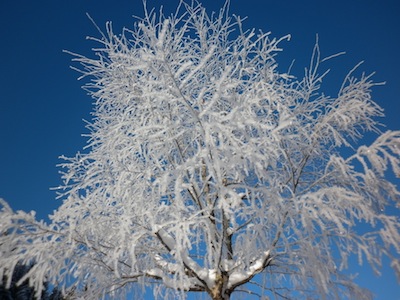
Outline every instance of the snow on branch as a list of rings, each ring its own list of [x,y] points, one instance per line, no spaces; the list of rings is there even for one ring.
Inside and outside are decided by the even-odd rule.
[[[234,287],[240,286],[248,282],[257,274],[261,272],[271,263],[272,259],[272,258],[269,251],[265,251],[262,255],[247,268],[241,271],[237,271],[236,269],[230,274],[228,284],[228,288],[231,289],[236,288]]]

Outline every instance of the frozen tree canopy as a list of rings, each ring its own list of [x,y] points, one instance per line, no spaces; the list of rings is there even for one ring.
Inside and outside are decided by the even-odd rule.
[[[62,165],[64,185],[59,189],[64,202],[52,216],[50,224],[36,220],[34,213],[14,212],[5,201],[1,201],[0,226],[0,276],[11,274],[19,262],[36,262],[26,276],[40,295],[45,280],[74,291],[76,297],[99,299],[106,295],[120,299],[133,288],[139,293],[149,285],[158,298],[184,298],[188,292],[199,292],[213,299],[226,299],[246,293],[246,297],[306,298],[316,296],[321,299],[368,298],[369,294],[345,275],[349,259],[358,259],[360,264],[366,262],[378,273],[383,257],[389,257],[396,274],[400,274],[400,222],[396,216],[388,214],[385,208],[398,209],[400,192],[387,176],[400,176],[400,132],[381,132],[377,118],[383,116],[383,111],[371,98],[371,89],[375,84],[369,76],[354,77],[350,71],[337,95],[327,96],[320,89],[326,74],[318,46],[314,48],[310,65],[301,78],[278,72],[276,60],[280,39],[271,38],[269,34],[243,28],[241,18],[229,15],[226,6],[218,13],[209,15],[201,5],[182,3],[176,13],[169,16],[146,10],[145,16],[121,34],[114,34],[110,23],[101,35],[95,58],[74,55],[83,77],[91,78],[86,87],[95,101],[87,149],[72,158],[65,158]],[[356,144],[366,131],[376,134],[376,140],[369,146]]]

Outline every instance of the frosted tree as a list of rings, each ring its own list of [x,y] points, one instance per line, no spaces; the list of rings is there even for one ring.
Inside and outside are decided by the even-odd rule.
[[[271,38],[268,33],[244,30],[240,18],[228,14],[228,2],[220,12],[209,15],[201,5],[181,3],[176,13],[168,16],[145,9],[144,17],[137,20],[133,28],[116,36],[110,22],[98,40],[95,58],[74,55],[83,77],[91,78],[86,88],[94,99],[93,119],[88,126],[90,130],[87,149],[62,163],[64,185],[59,189],[64,203],[51,216],[50,224],[35,220],[34,213],[14,212],[3,200],[0,218],[0,276],[12,274],[17,262],[36,262],[25,277],[39,294],[44,289],[43,282],[49,281],[73,290],[76,297],[99,299],[107,295],[119,299],[133,288],[138,294],[150,285],[157,298],[185,298],[188,292],[196,292],[214,300],[235,297],[274,298],[363,299],[371,296],[345,275],[349,259],[358,259],[360,264],[366,262],[378,273],[384,256],[388,257],[398,276],[400,271],[400,221],[386,210],[398,212],[399,190],[386,178],[400,175],[400,132],[381,132],[376,118],[383,116],[383,111],[371,98],[371,89],[375,84],[367,74],[356,78],[349,72],[336,96],[326,96],[320,88],[328,72],[320,71],[324,62],[316,45],[308,68],[301,79],[277,71],[276,57],[281,39]],[[377,135],[376,141],[368,146],[358,144],[366,131]]]

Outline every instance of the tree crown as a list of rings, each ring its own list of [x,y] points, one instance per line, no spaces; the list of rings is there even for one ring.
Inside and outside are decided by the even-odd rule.
[[[240,18],[229,16],[226,5],[218,14],[208,15],[202,5],[181,3],[177,13],[169,16],[146,11],[131,30],[126,29],[121,35],[114,34],[110,22],[100,37],[95,59],[74,54],[74,60],[82,64],[82,76],[92,78],[86,87],[95,101],[87,152],[65,159],[62,190],[63,204],[51,217],[51,225],[36,221],[33,215],[20,212],[14,213],[3,200],[0,225],[7,234],[0,238],[0,274],[12,272],[16,261],[34,259],[37,263],[29,272],[31,282],[40,293],[44,278],[76,286],[83,294],[97,298],[106,294],[115,295],[132,283],[153,284],[155,295],[184,297],[186,291],[205,292],[214,299],[227,299],[234,293],[246,292],[255,296],[270,293],[280,297],[319,295],[323,297],[340,298],[344,295],[361,298],[367,294],[344,275],[350,255],[357,254],[378,272],[382,256],[389,256],[395,269],[399,272],[399,260],[392,250],[399,252],[400,231],[398,218],[384,214],[383,209],[399,201],[399,191],[386,177],[388,166],[399,176],[400,132],[380,133],[376,117],[383,116],[383,110],[371,99],[372,77],[363,75],[358,79],[349,74],[335,97],[326,96],[319,90],[327,72],[319,71],[323,61],[316,43],[309,68],[301,79],[278,72],[275,58],[281,39],[271,38],[269,33],[244,30]],[[379,136],[371,146],[354,147],[365,131],[375,131]],[[374,226],[367,233],[360,232],[356,227],[362,221]],[[342,147],[349,149],[343,156]]]

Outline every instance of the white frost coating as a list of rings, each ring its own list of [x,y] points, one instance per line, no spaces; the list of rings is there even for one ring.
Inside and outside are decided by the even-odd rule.
[[[163,243],[167,245],[167,246],[171,251],[175,249],[176,248],[176,244],[174,238],[167,233],[164,229],[160,228],[158,229],[157,227],[156,234],[159,235]]]
[[[262,271],[270,258],[270,251],[265,251],[263,255],[250,265],[247,270],[234,271],[230,274],[228,284],[228,288],[232,288],[231,287],[236,285],[241,282],[245,281],[253,277],[258,273]]]
[[[198,273],[199,277],[205,282],[208,288],[212,288],[215,284],[216,277],[217,271],[214,269],[201,269],[203,270],[199,270]]]
[[[214,46],[211,46],[208,52],[201,60],[190,72],[181,82],[179,88],[180,90],[186,85],[189,80],[191,80],[196,73],[197,72],[203,68],[204,68],[205,64],[209,61],[213,54],[214,54],[215,48]]]
[[[208,272],[203,269],[192,259],[188,256],[188,255],[185,250],[180,251],[177,249],[177,245],[173,237],[167,233],[164,229],[158,229],[157,233],[162,241],[162,242],[166,244],[168,248],[172,251],[179,251],[180,256],[182,260],[182,261],[186,267],[191,269],[194,273],[198,275],[201,280],[208,281]]]
[[[162,25],[161,30],[159,34],[157,44],[157,48],[162,49],[162,48],[166,41],[165,42],[166,33],[168,29],[169,24],[169,20],[167,19],[165,19]],[[162,51],[161,52],[162,54]]]
[[[186,291],[234,295],[236,288],[264,295],[271,290],[271,298],[334,299],[338,297],[349,299],[366,298],[367,293],[346,277],[349,257],[355,254],[378,272],[383,258],[387,256],[396,272],[400,274],[400,225],[395,208],[400,202],[400,191],[385,177],[389,171],[400,176],[400,131],[378,133],[376,117],[383,116],[382,109],[372,101],[371,90],[374,85],[370,77],[362,75],[358,80],[350,73],[333,97],[327,96],[321,89],[326,72],[320,68],[323,64],[317,43],[304,77],[279,73],[276,53],[281,50],[277,44],[288,37],[277,39],[256,30],[248,30],[239,17],[229,17],[227,6],[218,13],[210,15],[194,0],[190,4],[181,3],[180,12],[166,16],[149,12],[131,29],[115,35],[107,23],[93,59],[75,55],[75,61],[82,64],[82,78],[90,77],[86,86],[94,100],[93,119],[90,123],[87,149],[71,158],[63,158],[63,185],[59,190],[63,203],[54,213],[49,224],[36,220],[34,213],[16,212],[0,199],[0,279],[5,274],[9,279],[17,262],[36,264],[27,276],[39,294],[45,279],[73,290],[75,298],[94,299],[109,298],[124,299],[132,286],[154,285],[154,296],[163,299],[183,298]],[[378,135],[374,144],[355,148],[364,131],[376,131]],[[363,234],[357,228],[360,222],[372,230]]]
[[[249,267],[249,271],[252,273],[259,271],[261,271],[263,267],[266,263],[268,258],[269,258],[270,253],[271,252],[267,251],[263,253],[262,257],[261,257],[257,260]]]

